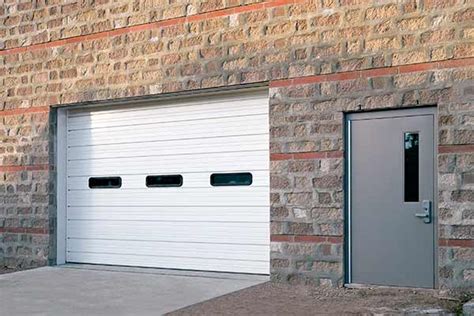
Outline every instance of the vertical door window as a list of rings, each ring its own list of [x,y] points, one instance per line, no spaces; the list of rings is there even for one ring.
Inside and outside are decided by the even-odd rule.
[[[419,201],[419,133],[413,132],[405,132],[404,135],[404,198],[405,202],[415,202]]]

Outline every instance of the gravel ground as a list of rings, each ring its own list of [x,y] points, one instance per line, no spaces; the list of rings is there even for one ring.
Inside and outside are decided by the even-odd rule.
[[[268,282],[179,310],[168,314],[168,316],[189,315],[322,315],[326,314],[341,315],[349,315],[387,313],[391,315],[398,314],[409,311],[435,309],[455,310],[459,302],[438,298],[435,291],[428,291],[393,289],[359,289],[329,288],[306,286],[300,286],[272,283]]]
[[[0,267],[0,275],[3,274],[14,272],[18,271],[20,270],[3,267]]]

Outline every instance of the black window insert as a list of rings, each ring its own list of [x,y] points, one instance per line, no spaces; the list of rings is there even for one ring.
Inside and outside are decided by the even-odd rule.
[[[253,178],[251,173],[216,173],[211,175],[210,181],[212,186],[249,186],[252,184]]]
[[[146,186],[149,187],[181,187],[183,184],[183,177],[180,175],[151,175],[146,177]]]
[[[91,177],[88,182],[89,186],[89,188],[94,189],[116,189],[121,187],[122,185],[122,181],[121,177]]]
[[[405,132],[404,135],[404,198],[405,202],[419,202],[419,134],[415,132]]]

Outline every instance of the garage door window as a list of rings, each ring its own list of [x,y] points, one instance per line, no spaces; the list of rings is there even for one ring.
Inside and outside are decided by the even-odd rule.
[[[121,187],[122,183],[122,179],[119,177],[92,177],[90,178],[89,179],[89,188],[94,189],[116,189]]]
[[[152,175],[146,177],[146,186],[149,187],[181,187],[183,184],[183,177],[180,175]]]
[[[214,186],[247,186],[251,185],[253,180],[252,178],[252,174],[250,173],[216,173],[211,175],[211,185]]]

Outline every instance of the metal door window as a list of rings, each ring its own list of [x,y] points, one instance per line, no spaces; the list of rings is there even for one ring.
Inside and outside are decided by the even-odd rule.
[[[419,132],[405,132],[404,135],[404,202],[419,202],[419,143],[420,141],[419,136]]]

